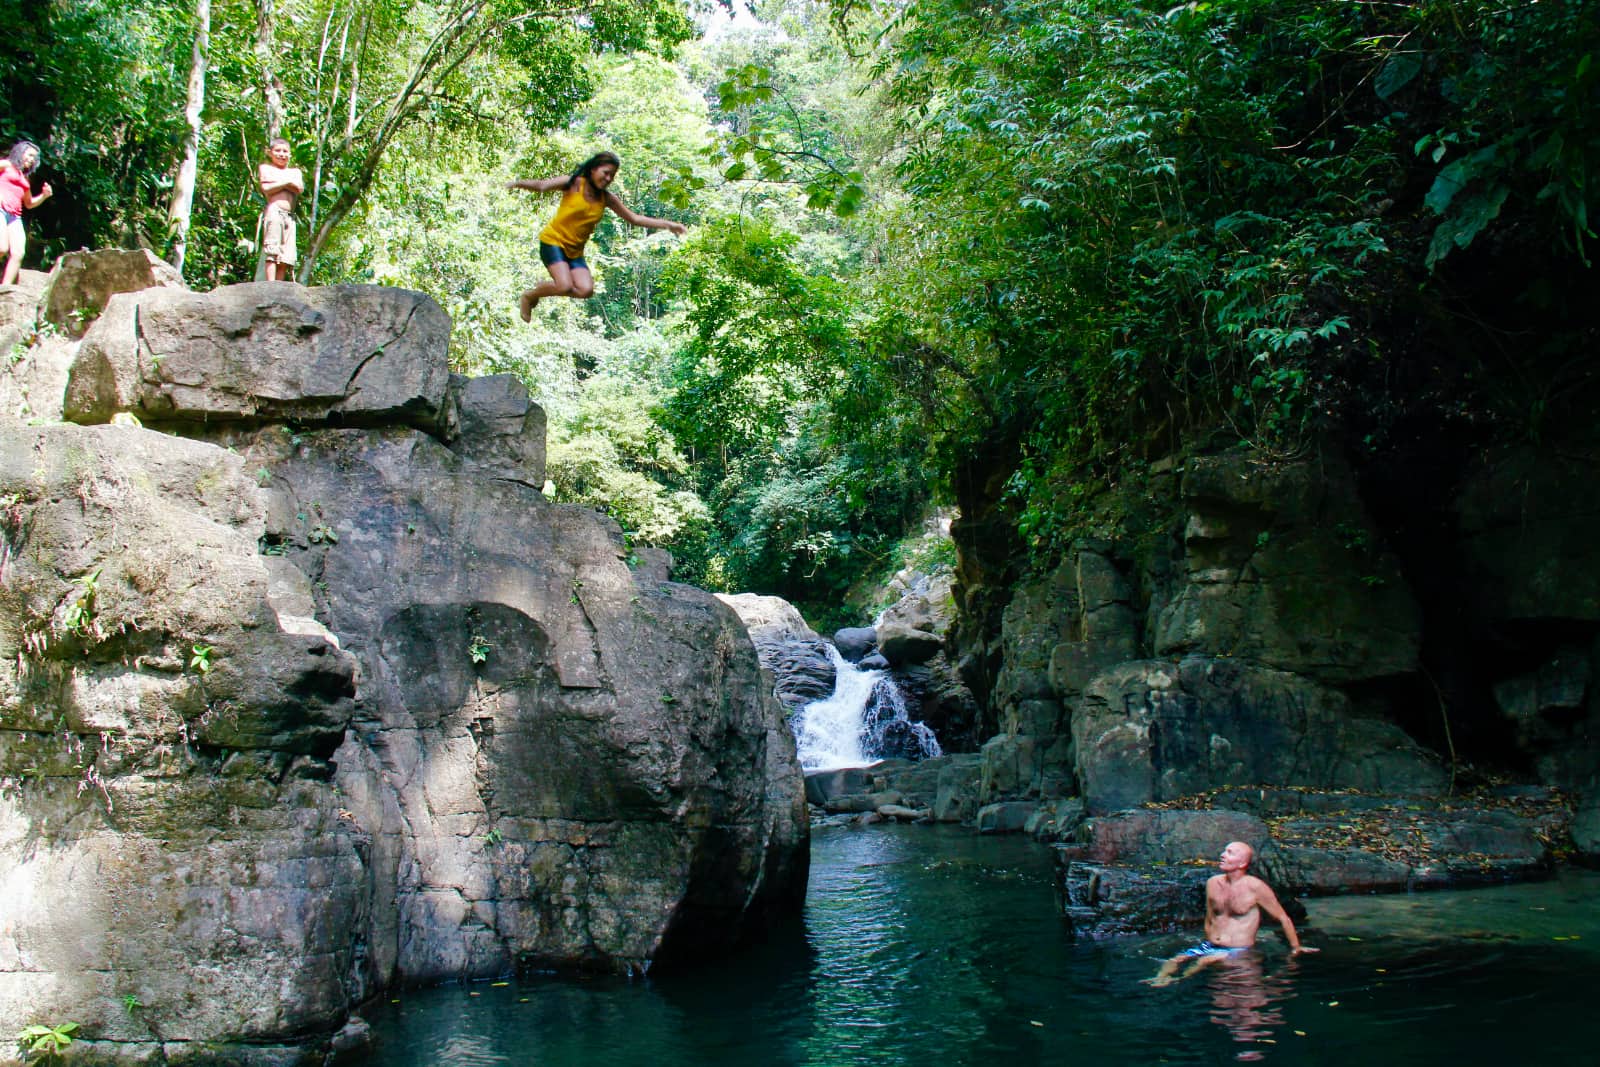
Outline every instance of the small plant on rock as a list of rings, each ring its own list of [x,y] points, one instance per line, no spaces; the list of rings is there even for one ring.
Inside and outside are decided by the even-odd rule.
[[[97,568],[92,572],[74,581],[80,588],[77,598],[67,607],[63,617],[63,625],[68,631],[81,636],[88,636],[93,629],[95,613],[95,602],[97,594],[97,583],[102,569]]]
[[[204,675],[208,673],[212,667],[211,656],[215,647],[201,643],[195,643],[191,649],[191,655],[188,665],[189,669]]]
[[[488,658],[488,654],[492,647],[482,634],[473,634],[468,649],[469,657],[474,664],[484,664]]]
[[[52,1026],[41,1024],[35,1024],[25,1027],[17,1036],[17,1042],[22,1048],[24,1055],[31,1058],[36,1055],[47,1061],[60,1053],[73,1043],[73,1035],[78,1029],[78,1023],[66,1022]]]

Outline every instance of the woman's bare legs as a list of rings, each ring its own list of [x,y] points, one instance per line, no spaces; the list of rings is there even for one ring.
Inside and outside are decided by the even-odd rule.
[[[26,241],[23,223],[20,218],[11,222],[4,227],[4,238],[0,242],[0,250],[7,254],[3,275],[0,279],[0,285],[11,285],[15,283],[19,275],[26,246]]]
[[[559,261],[547,265],[547,269],[551,275],[550,279],[529,290],[523,292],[520,299],[520,316],[525,323],[531,321],[532,310],[539,300],[545,297],[567,295],[572,292],[572,272],[567,262]]]
[[[530,322],[532,310],[539,300],[551,296],[567,296],[580,299],[591,297],[595,289],[592,274],[587,267],[572,267],[566,262],[558,261],[547,266],[552,278],[531,289],[524,291],[520,299],[520,314],[524,322]]]

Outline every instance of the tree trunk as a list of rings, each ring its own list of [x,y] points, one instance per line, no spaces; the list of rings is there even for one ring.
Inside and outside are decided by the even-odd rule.
[[[282,104],[283,84],[278,76],[275,55],[275,0],[255,0],[258,22],[255,49],[262,79],[263,98],[265,107],[266,137],[268,142],[280,136],[283,123],[283,108]]]
[[[211,0],[195,0],[195,35],[185,111],[186,127],[182,158],[175,178],[168,216],[169,260],[181,275],[183,270],[197,176],[199,143],[201,134],[208,64]]]

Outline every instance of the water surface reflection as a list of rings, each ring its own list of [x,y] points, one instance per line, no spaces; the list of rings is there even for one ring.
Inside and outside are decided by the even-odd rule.
[[[515,1064],[555,1067],[772,1065],[776,1067],[868,1067],[922,1064],[1077,1067],[1089,1062],[1223,1064],[1240,1060],[1292,1064],[1521,1062],[1535,1046],[1541,1060],[1588,1060],[1600,1038],[1600,1015],[1589,1007],[1594,969],[1600,962],[1600,874],[1573,873],[1554,883],[1465,893],[1311,901],[1308,942],[1324,948],[1318,955],[1291,959],[1278,939],[1162,990],[1140,982],[1193,938],[1157,937],[1082,946],[1067,940],[1054,899],[1048,852],[1028,842],[919,827],[821,830],[814,836],[811,891],[804,921],[777,933],[765,945],[694,974],[638,980],[534,978],[500,985],[454,986],[405,994],[371,1018],[380,1043],[365,1062],[373,1067]]]

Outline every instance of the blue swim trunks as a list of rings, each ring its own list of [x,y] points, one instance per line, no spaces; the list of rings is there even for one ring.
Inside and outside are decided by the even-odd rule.
[[[1179,955],[1183,957],[1205,957],[1219,955],[1233,955],[1249,951],[1248,947],[1229,947],[1217,946],[1207,940],[1203,940]]]

